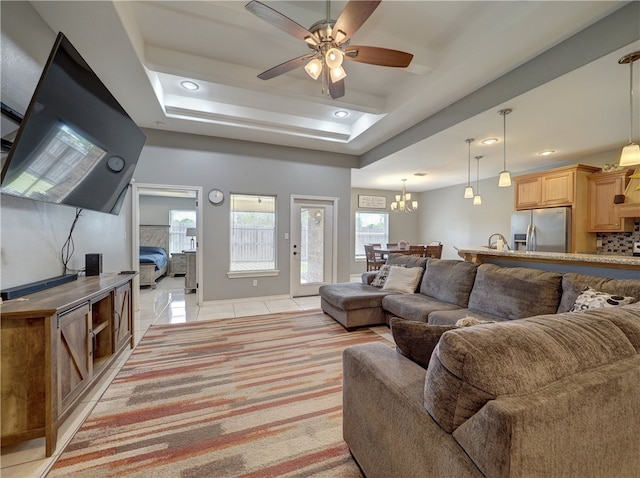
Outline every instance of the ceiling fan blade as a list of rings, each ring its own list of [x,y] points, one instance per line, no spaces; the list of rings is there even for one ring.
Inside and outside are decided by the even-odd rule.
[[[345,92],[345,88],[344,79],[334,82],[328,81],[329,92],[332,99],[336,99],[344,96]]]
[[[367,46],[348,46],[345,50],[345,58],[353,61],[383,66],[394,67],[407,67],[412,60],[413,54],[391,49]]]
[[[368,1],[358,0],[350,0],[338,18],[333,28],[333,37],[336,38],[336,32],[341,31],[346,36],[340,39],[341,44],[346,42],[366,21],[381,2],[381,0],[372,0]]]
[[[308,60],[314,56],[313,54],[308,54],[289,60],[270,69],[265,71],[257,76],[263,80],[267,80],[283,74],[301,66],[304,66]]]
[[[253,0],[245,5],[245,8],[253,14],[279,29],[305,42],[305,37],[313,36],[308,30],[289,18],[268,6],[256,0]]]

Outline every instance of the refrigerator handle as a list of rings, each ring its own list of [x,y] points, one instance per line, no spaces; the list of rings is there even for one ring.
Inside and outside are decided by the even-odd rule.
[[[534,225],[532,225],[531,239],[532,241],[532,251],[536,251],[537,249],[537,241],[536,226]]]
[[[526,245],[525,250],[527,251],[531,251],[532,243],[532,224],[528,224],[527,226],[526,241]]]

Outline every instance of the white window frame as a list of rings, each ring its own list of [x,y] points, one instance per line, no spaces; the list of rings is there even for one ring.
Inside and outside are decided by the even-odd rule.
[[[229,223],[229,270],[226,277],[232,278],[253,277],[275,276],[279,274],[277,267],[277,199],[276,195],[245,193],[231,193],[229,199],[230,206]],[[255,200],[260,205],[263,201],[268,204],[267,200],[272,201],[274,210],[261,212],[273,214],[273,218],[270,234],[271,238],[266,247],[260,247],[261,243],[257,241],[255,244],[259,247],[254,251],[262,257],[256,257],[254,261],[247,261],[246,268],[238,266],[237,256],[238,252],[236,242],[238,234],[246,234],[241,232],[241,228],[234,227],[234,221],[238,218],[238,214],[253,212],[260,214],[260,211],[245,211],[233,209],[237,202],[242,200],[249,201]],[[260,267],[260,262],[266,262],[268,267]],[[265,235],[266,230],[263,230],[261,235]],[[258,231],[254,231],[253,234],[259,233]],[[264,260],[265,253],[268,257]]]
[[[355,212],[354,223],[354,253],[356,261],[366,260],[364,248],[364,243],[379,243],[384,245],[388,242],[389,234],[389,212],[369,211],[358,211]],[[379,238],[379,240],[362,241],[359,245],[359,238],[360,236],[358,230],[359,217],[365,215],[385,216],[385,227],[384,236]],[[360,251],[358,246],[363,246]]]
[[[170,228],[169,232],[170,240],[170,253],[179,253],[185,250],[191,250],[190,244],[191,238],[187,238],[185,234],[185,239],[182,247],[177,248],[180,250],[172,250],[171,245],[173,244],[172,239],[172,234],[186,233],[186,229],[190,227],[195,229],[197,226],[197,218],[196,209],[183,209],[173,208],[169,210],[169,222]],[[184,231],[177,231],[174,229],[173,218],[174,214],[177,215],[193,216],[193,221],[188,225],[184,227]],[[194,236],[194,244],[196,238]]]

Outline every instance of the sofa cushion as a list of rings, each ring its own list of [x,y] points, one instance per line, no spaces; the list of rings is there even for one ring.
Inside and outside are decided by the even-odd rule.
[[[596,318],[610,321],[620,329],[627,337],[638,353],[640,353],[640,302],[636,302],[632,304],[618,307],[613,310],[610,308],[602,308],[590,309],[580,312],[581,316]]]
[[[541,389],[565,377],[633,356],[637,353],[628,338],[614,323],[579,312],[544,316],[456,329],[443,334],[431,358],[427,371],[424,391],[425,407],[429,413],[446,431],[450,433],[481,409],[487,402],[501,396],[523,394]]]
[[[428,260],[428,258],[412,255],[396,253],[391,253],[387,259],[386,264],[391,265],[402,265],[408,268],[415,267],[420,267],[424,269]]]
[[[630,296],[624,296],[616,294],[610,294],[596,290],[588,286],[577,298],[571,310],[571,312],[596,308],[600,308],[615,307],[623,305],[627,305],[636,302],[635,298]]]
[[[564,273],[562,280],[562,294],[561,301],[558,307],[558,312],[567,312],[572,308],[578,296],[583,292],[587,286],[599,291],[611,294],[634,297],[636,302],[640,301],[640,279],[614,279],[575,273]]]
[[[442,335],[449,330],[457,328],[456,326],[434,326],[419,322],[409,321],[397,317],[390,320],[390,324],[391,330],[398,352],[426,369],[428,365],[431,355]]]
[[[427,322],[429,316],[433,311],[442,310],[452,310],[460,308],[456,305],[434,299],[418,293],[409,295],[389,295],[384,297],[382,301],[382,306],[386,313],[408,320],[423,322]]]
[[[483,264],[478,267],[475,282],[469,298],[468,308],[506,319],[517,319],[556,312],[561,298],[561,288],[562,274],[523,267],[502,267],[492,264]]]
[[[422,277],[423,271],[421,267],[390,266],[389,274],[382,288],[384,290],[396,291],[405,294],[412,294],[415,292]]]
[[[467,307],[470,293],[473,287],[476,276],[478,265],[470,262],[455,260],[430,259],[427,263],[426,268],[420,288],[420,293],[442,301],[457,305],[463,308]]]
[[[383,297],[390,294],[395,294],[396,292],[380,289],[372,286],[350,281],[349,283],[342,283],[322,285],[319,289],[319,293],[322,299],[331,304],[335,307],[342,310],[352,310],[377,307],[381,306]]]

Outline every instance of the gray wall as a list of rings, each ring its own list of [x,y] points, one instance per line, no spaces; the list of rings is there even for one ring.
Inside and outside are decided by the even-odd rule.
[[[338,281],[349,280],[351,215],[350,206],[350,160],[340,155],[184,134],[147,130],[148,139],[133,177],[139,183],[202,187],[204,196],[201,252],[203,260],[203,297],[205,301],[224,299],[288,294],[290,289],[290,242],[283,237],[289,230],[291,195],[332,197],[339,198],[337,214],[338,229],[337,233]],[[277,266],[281,273],[276,277],[259,277],[257,288],[252,286],[253,278],[228,278],[229,254],[229,193],[253,193],[277,196]],[[215,187],[220,188],[227,196],[220,206],[211,205],[206,199],[207,192]]]
[[[6,288],[60,275],[63,271],[60,252],[75,216],[75,208],[38,202],[1,195],[0,200],[1,225],[0,240],[0,288]],[[19,112],[24,112],[29,102],[55,39],[56,35],[42,20],[27,2],[2,2],[1,35],[1,100]],[[84,254],[99,252],[103,254],[103,272],[114,272],[132,268],[129,248],[124,246],[130,241],[130,194],[128,194],[119,217],[85,210],[77,223],[73,236],[76,251],[70,264],[72,268],[84,268]]]
[[[140,195],[139,204],[139,220],[141,225],[169,225],[169,211],[173,209],[187,210],[191,210],[195,211],[196,208],[195,199],[189,198],[166,197],[160,196],[146,196]]]

